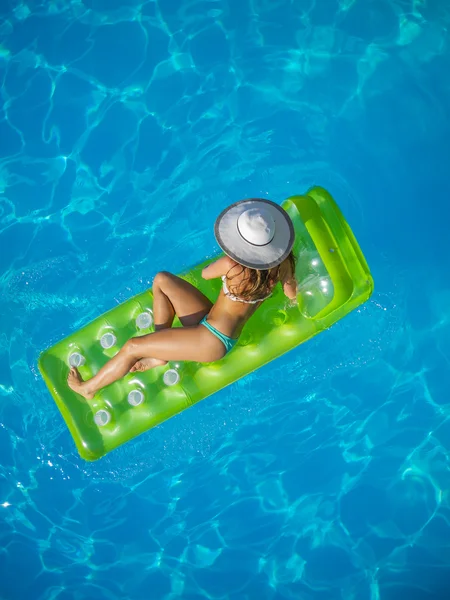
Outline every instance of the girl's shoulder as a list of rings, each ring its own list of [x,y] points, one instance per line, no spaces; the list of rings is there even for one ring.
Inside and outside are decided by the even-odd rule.
[[[212,263],[206,266],[202,271],[202,277],[205,279],[211,279],[221,277],[227,274],[230,270],[236,263],[232,259],[225,255],[220,258]]]

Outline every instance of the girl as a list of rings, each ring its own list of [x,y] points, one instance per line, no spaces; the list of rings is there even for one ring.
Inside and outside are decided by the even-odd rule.
[[[290,299],[296,299],[295,265],[292,250],[294,239],[294,230],[292,222],[286,212],[278,205],[270,201],[261,199],[246,199],[231,205],[220,214],[215,224],[215,234],[217,242],[226,255],[202,270],[202,278],[209,279],[221,277],[223,284],[217,300],[214,304],[194,286],[180,278],[167,272],[160,272],[155,276],[153,284],[153,314],[156,332],[128,340],[115,357],[110,360],[89,380],[83,381],[76,368],[70,368],[68,384],[72,390],[88,399],[92,398],[99,390],[131,372],[142,371],[163,365],[170,361],[185,361],[210,362],[219,360],[234,347],[246,322],[271,293],[277,282],[281,282],[286,296]],[[183,328],[171,328],[175,315],[179,318]]]

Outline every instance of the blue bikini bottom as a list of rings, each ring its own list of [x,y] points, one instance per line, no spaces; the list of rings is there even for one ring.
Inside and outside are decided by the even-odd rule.
[[[238,339],[234,339],[227,336],[219,331],[214,327],[208,323],[206,316],[200,321],[200,325],[203,325],[214,335],[223,343],[226,349],[227,353],[232,350],[232,348],[237,344]]]

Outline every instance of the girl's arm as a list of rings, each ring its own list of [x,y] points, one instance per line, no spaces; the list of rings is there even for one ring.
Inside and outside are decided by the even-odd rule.
[[[207,280],[216,278],[220,277],[228,272],[236,263],[226,255],[216,261],[210,264],[202,270],[202,277]]]
[[[282,266],[280,275],[280,279],[283,289],[284,294],[291,300],[295,300],[297,296],[297,282],[289,261],[287,259]]]

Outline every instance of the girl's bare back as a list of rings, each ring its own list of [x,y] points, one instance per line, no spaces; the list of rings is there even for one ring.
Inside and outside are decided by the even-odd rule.
[[[222,286],[218,297],[208,316],[208,321],[215,327],[231,338],[237,338],[248,320],[262,303],[264,299],[259,302],[253,303],[231,300],[225,293]],[[246,270],[228,256],[224,256],[204,269],[201,276],[205,279],[210,279],[226,277],[226,284],[230,292],[236,295],[245,288],[247,277]],[[289,260],[285,259],[280,268],[270,269],[271,286],[269,294],[278,282],[282,283],[284,292],[288,298],[292,299],[296,298],[296,284]],[[227,278],[230,273],[230,279]]]

